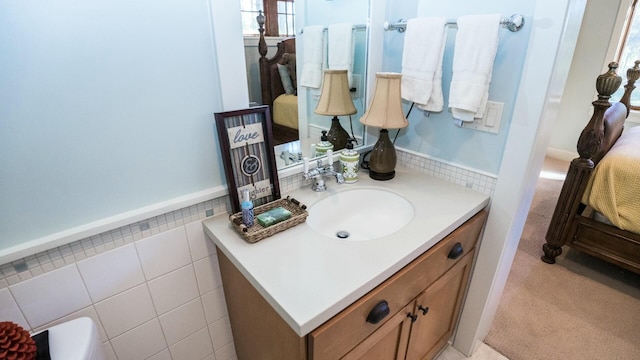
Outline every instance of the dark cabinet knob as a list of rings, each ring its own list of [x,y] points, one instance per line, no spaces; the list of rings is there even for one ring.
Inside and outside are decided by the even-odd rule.
[[[383,319],[390,313],[390,309],[387,302],[384,299],[374,306],[374,307],[369,313],[366,320],[368,323],[375,324],[379,323]]]
[[[423,315],[426,315],[428,313],[429,309],[429,307],[424,307],[421,305],[419,305],[418,309],[422,311]]]
[[[412,323],[416,321],[418,316],[411,313],[407,313],[407,317],[410,318]]]
[[[460,257],[464,252],[464,250],[462,244],[459,242],[457,242],[450,251],[448,255],[448,258],[451,259],[456,259]]]

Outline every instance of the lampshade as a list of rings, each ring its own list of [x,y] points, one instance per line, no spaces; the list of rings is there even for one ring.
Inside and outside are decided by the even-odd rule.
[[[369,177],[375,180],[389,180],[395,177],[395,167],[397,159],[395,149],[389,138],[387,129],[392,128],[403,128],[408,126],[408,122],[402,111],[400,90],[401,86],[401,74],[397,73],[386,73],[376,73],[376,86],[373,99],[368,109],[360,120],[361,123],[369,126],[381,128],[380,135],[371,152],[369,164]]]
[[[336,116],[356,114],[357,111],[353,103],[349,89],[347,73],[347,70],[326,70],[325,69],[321,95],[317,106],[314,112],[317,114],[323,115]]]
[[[403,113],[401,102],[401,73],[396,73],[380,72],[376,74],[376,86],[373,99],[368,109],[360,120],[360,122],[366,125],[386,129],[394,129],[403,128],[408,126],[408,122]]]
[[[337,116],[344,115],[351,115],[357,112],[352,100],[348,83],[347,70],[325,70],[321,95],[317,106],[314,112],[317,114],[333,116],[331,122],[331,126],[327,134],[328,141],[334,145],[334,150],[344,149],[350,136],[341,125]]]

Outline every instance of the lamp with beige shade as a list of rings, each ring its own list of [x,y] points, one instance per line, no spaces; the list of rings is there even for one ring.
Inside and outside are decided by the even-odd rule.
[[[325,70],[321,95],[317,106],[314,112],[320,115],[324,115],[333,116],[329,132],[327,133],[328,141],[334,145],[334,150],[344,149],[350,136],[345,129],[341,126],[338,116],[351,115],[356,114],[357,112],[350,94],[347,75],[347,70]]]
[[[373,99],[368,109],[360,120],[362,124],[374,127],[381,128],[379,137],[370,154],[369,167],[369,175],[372,179],[379,180],[391,180],[395,175],[395,167],[397,159],[395,149],[393,144],[389,138],[387,129],[396,129],[403,128],[408,126],[408,122],[402,111],[400,87],[401,83],[401,73],[392,73],[380,72],[376,74],[376,85]]]

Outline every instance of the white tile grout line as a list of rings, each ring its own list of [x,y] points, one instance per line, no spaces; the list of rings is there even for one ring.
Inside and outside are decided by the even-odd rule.
[[[171,229],[214,215],[230,212],[231,206],[228,196],[222,196],[154,217],[133,223],[83,239],[51,249],[5,264],[0,264],[0,289],[10,286],[30,278],[56,269],[98,254]],[[398,149],[398,161],[399,165],[470,188],[491,196],[495,188],[497,178],[468,169],[459,167]],[[307,185],[300,175],[296,174],[280,179],[280,188],[282,194]]]

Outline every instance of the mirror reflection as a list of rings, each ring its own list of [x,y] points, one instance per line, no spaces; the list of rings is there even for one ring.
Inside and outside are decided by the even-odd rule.
[[[315,148],[322,140],[322,131],[329,132],[336,122],[347,132],[348,136],[355,138],[355,148],[363,145],[364,127],[357,121],[364,114],[367,44],[368,32],[366,26],[369,8],[369,0],[358,0],[346,2],[328,2],[324,0],[297,0],[295,9],[303,9],[301,14],[293,15],[293,8],[288,15],[281,15],[277,20],[280,30],[275,34],[268,13],[262,11],[270,0],[243,1],[243,26],[245,34],[245,53],[250,100],[253,105],[269,105],[271,109],[276,160],[278,169],[299,164],[303,157],[314,158],[317,154]],[[322,86],[305,86],[301,79],[306,65],[310,67],[304,52],[306,46],[313,47],[311,31],[305,34],[304,30],[317,26],[322,27],[321,44],[323,48],[322,62],[318,68],[322,77],[322,70],[329,68],[330,59],[327,49],[345,44],[329,43],[329,27],[351,23],[349,57],[351,62],[348,73],[349,84],[348,91],[356,111],[352,114],[330,115],[326,112],[315,113],[322,93]],[[293,26],[294,19],[298,22]]]

